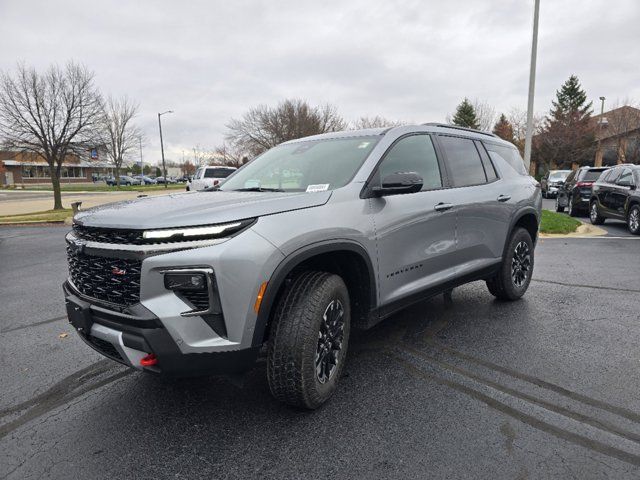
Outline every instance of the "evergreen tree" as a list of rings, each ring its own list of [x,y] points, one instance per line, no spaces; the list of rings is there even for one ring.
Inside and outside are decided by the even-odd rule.
[[[452,120],[452,124],[455,125],[468,128],[477,129],[479,128],[479,122],[475,110],[473,106],[465,96],[463,101],[457,106],[456,111],[454,115]]]
[[[571,168],[572,164],[576,163],[580,165],[593,164],[595,151],[595,138],[594,125],[591,120],[592,102],[587,102],[587,95],[576,76],[572,75],[561,87],[556,93],[556,98],[552,103],[552,108],[545,121],[545,126],[538,140],[535,154],[536,160],[545,162],[549,168],[556,166],[560,168]]]
[[[514,143],[514,132],[513,127],[504,114],[501,114],[498,122],[494,125],[493,129],[493,133],[499,137],[507,141]]]

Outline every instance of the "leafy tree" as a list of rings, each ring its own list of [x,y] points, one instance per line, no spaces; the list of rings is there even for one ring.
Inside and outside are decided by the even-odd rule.
[[[465,96],[463,101],[457,106],[456,111],[452,119],[452,124],[463,127],[477,129],[479,128],[479,122],[475,110],[473,106]]]
[[[593,163],[595,149],[595,133],[594,124],[591,120],[592,102],[587,102],[587,96],[576,76],[572,75],[561,87],[556,93],[556,98],[552,103],[552,109],[546,119],[542,132],[534,144],[534,157],[536,161],[540,161],[563,168],[570,168],[573,163],[581,165]]]
[[[347,124],[337,112],[336,108],[329,104],[318,106],[311,106],[307,101],[298,99],[288,99],[283,101],[275,107],[263,105],[252,108],[239,119],[232,119],[226,127],[230,130],[225,139],[232,145],[234,150],[243,152],[244,155],[255,156],[283,142],[311,135],[346,129]]]
[[[499,137],[505,140],[510,142],[515,143],[514,132],[513,127],[504,114],[501,114],[498,121],[494,126],[492,131]]]

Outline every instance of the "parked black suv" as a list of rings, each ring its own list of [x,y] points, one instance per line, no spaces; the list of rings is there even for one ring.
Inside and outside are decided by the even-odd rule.
[[[587,214],[589,207],[593,184],[597,181],[601,174],[610,167],[580,167],[569,175],[564,183],[559,187],[556,199],[556,212],[563,212],[566,208],[570,216],[576,216],[580,213]]]
[[[590,204],[590,218],[592,223],[596,225],[602,224],[608,218],[626,221],[630,232],[636,235],[640,235],[640,192],[636,189],[640,182],[640,165],[623,164],[612,168],[594,184]]]

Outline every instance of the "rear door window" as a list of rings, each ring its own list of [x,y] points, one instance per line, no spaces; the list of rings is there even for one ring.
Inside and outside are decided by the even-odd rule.
[[[464,138],[447,136],[438,136],[438,140],[444,151],[446,157],[447,167],[451,178],[452,186],[457,187],[469,186],[487,183],[487,177],[478,151],[473,140]]]
[[[622,172],[616,183],[625,185],[629,185],[633,184],[633,175],[631,169],[625,168]]]

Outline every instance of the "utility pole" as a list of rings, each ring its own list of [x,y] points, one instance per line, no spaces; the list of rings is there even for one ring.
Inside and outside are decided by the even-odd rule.
[[[534,16],[531,55],[529,85],[528,98],[527,121],[525,141],[525,147],[524,158],[525,164],[530,172],[533,128],[533,114],[534,100],[535,80],[536,66],[539,12],[540,0],[535,0],[534,7]]]
[[[161,120],[161,116],[168,113],[172,113],[174,112],[170,110],[158,114],[159,131],[160,135],[161,149],[162,162],[163,170],[164,182],[165,188],[168,188],[168,185],[166,168],[164,152],[163,143],[162,131]]]

